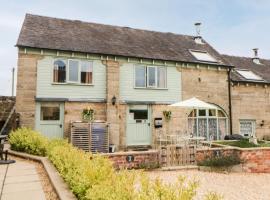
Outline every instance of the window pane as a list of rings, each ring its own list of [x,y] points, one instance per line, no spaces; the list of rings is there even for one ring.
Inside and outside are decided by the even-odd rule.
[[[240,121],[240,134],[246,137],[248,137],[252,135],[253,135],[253,122],[251,121]]]
[[[79,67],[79,63],[78,61],[70,60],[69,63],[69,81],[74,82],[78,82],[78,75]]]
[[[146,86],[145,75],[145,67],[143,66],[136,66],[135,69],[135,86],[138,87],[144,87]]]
[[[190,51],[193,56],[198,60],[203,61],[213,62],[217,62],[217,60],[209,54],[207,52],[195,51]]]
[[[60,107],[58,106],[41,106],[40,120],[60,120]]]
[[[92,62],[83,61],[82,63],[81,61],[81,83],[88,84],[92,84],[93,68]]]
[[[53,81],[54,82],[58,83],[62,83],[66,82],[66,65],[64,61],[62,60],[56,60],[54,63]]]
[[[138,110],[130,109],[130,113],[133,113],[134,115],[134,120],[140,119],[145,120],[149,119],[148,118],[148,110]]]
[[[199,110],[199,116],[206,116],[206,110]]]
[[[148,71],[146,72],[148,72],[147,77],[148,75],[148,86],[151,87],[155,87],[156,85],[156,73],[155,75],[156,71],[156,68],[154,67],[148,67]]]
[[[209,116],[216,116],[216,110],[212,109],[210,109],[209,112]]]
[[[158,80],[157,87],[160,88],[166,88],[166,68],[164,67],[158,67],[157,70],[157,80],[158,78],[157,82]]]
[[[196,117],[197,116],[196,112],[197,113],[195,109],[191,111],[188,117]]]
[[[220,110],[218,110],[218,117],[226,117],[224,113]]]

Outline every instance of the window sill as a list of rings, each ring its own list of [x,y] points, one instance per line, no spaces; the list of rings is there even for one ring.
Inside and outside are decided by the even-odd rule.
[[[83,86],[94,86],[94,84],[88,84],[74,83],[50,83],[53,85],[70,85]]]
[[[134,89],[139,89],[152,90],[168,90],[168,88],[158,88],[144,87],[134,87]]]

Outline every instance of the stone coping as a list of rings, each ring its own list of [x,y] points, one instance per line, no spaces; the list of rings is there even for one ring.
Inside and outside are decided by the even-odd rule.
[[[215,143],[213,143],[211,144],[218,147],[210,148],[210,147],[203,149],[205,148],[197,149],[197,151],[217,150],[226,149],[233,149],[242,151],[246,151],[263,150],[270,150],[270,147],[256,147],[244,148],[233,146],[221,144]],[[206,144],[210,144],[210,142],[205,141],[202,143]],[[232,142],[237,140],[227,140],[225,141]]]
[[[64,181],[63,179],[53,165],[49,160],[47,157],[44,157],[36,156],[24,153],[18,152],[8,149],[8,154],[26,159],[29,159],[34,161],[39,162],[42,164],[47,174],[54,189],[60,200],[75,200],[77,199],[73,193],[70,190],[68,186]]]
[[[107,153],[103,153],[99,155],[106,156],[120,156],[135,155],[140,155],[151,154],[155,154],[159,152],[158,150],[150,150],[146,151],[125,151],[121,152]]]

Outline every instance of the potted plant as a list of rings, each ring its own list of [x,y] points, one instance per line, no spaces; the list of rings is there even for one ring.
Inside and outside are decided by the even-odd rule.
[[[93,120],[94,118],[94,110],[90,107],[88,106],[87,108],[83,109],[82,113],[82,117],[83,121],[87,121],[88,122]]]

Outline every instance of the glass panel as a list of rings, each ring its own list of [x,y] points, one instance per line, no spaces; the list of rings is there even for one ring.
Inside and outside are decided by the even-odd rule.
[[[148,71],[147,77],[148,75],[148,87],[155,87],[156,85],[156,73],[155,75],[156,71],[156,68],[154,67],[148,67],[147,70],[148,68],[147,73]]]
[[[225,136],[227,133],[227,119],[218,119],[218,123],[219,127],[218,132],[219,130],[219,138],[217,139],[223,140]]]
[[[196,117],[197,115],[197,113],[195,109],[191,111],[188,117]]]
[[[140,110],[130,109],[130,111],[128,112],[133,113],[134,117],[132,118],[135,120],[147,120],[148,118],[148,110]]]
[[[41,106],[40,119],[41,120],[60,120],[60,107],[55,105],[56,106],[43,105],[45,106]]]
[[[217,62],[217,60],[209,54],[206,52],[194,51],[190,51],[193,56],[198,60],[212,62]]]
[[[81,61],[81,83],[88,84],[92,84],[93,68],[92,62],[83,61],[82,63]]]
[[[79,62],[74,60],[70,60],[69,63],[69,81],[74,82],[78,82],[78,76],[79,66]]]
[[[157,80],[158,78],[157,83],[157,87],[160,88],[166,88],[166,68],[164,67],[158,67],[157,70]]]
[[[197,134],[197,119],[188,119],[188,134],[191,135],[192,134],[194,136],[198,135]]]
[[[246,79],[249,80],[257,80],[261,81],[263,80],[262,78],[251,71],[245,70],[236,70],[238,73]]]
[[[66,82],[66,65],[64,61],[60,60],[56,60],[54,63],[53,81],[54,82],[58,83],[62,83]]]
[[[210,109],[209,112],[209,116],[216,116],[216,110],[212,109]]]
[[[198,136],[201,137],[206,137],[204,138],[208,139],[207,136],[207,119],[205,118],[199,118],[198,121]]]
[[[220,110],[218,110],[218,117],[226,117],[224,113],[225,112],[223,112]]]
[[[209,118],[208,120],[209,132],[209,139],[216,140],[217,140],[218,136],[217,138],[217,119],[213,119]]]
[[[145,75],[145,67],[143,66],[136,66],[135,71],[135,86],[138,87],[144,87],[146,86]]]
[[[199,110],[199,116],[206,116],[206,110]]]

